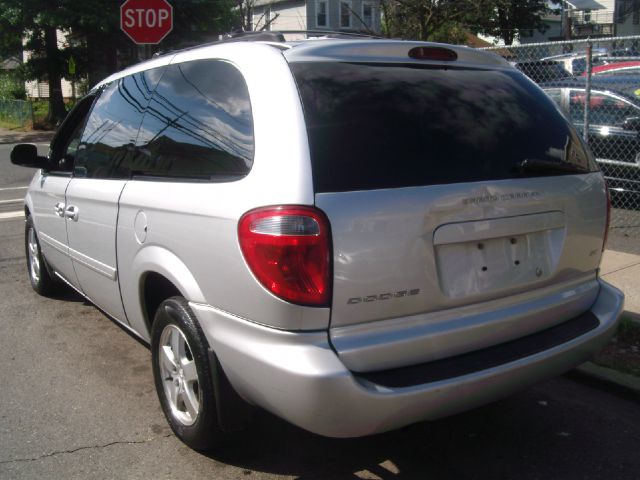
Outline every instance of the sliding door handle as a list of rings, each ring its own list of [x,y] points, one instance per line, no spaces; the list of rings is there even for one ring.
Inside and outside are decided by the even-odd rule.
[[[69,205],[71,206],[67,206],[64,215],[68,218],[74,221],[78,221],[79,210],[77,206]]]

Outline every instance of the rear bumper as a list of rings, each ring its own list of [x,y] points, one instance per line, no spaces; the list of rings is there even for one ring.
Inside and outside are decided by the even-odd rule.
[[[418,421],[439,418],[475,407],[502,397],[540,380],[560,374],[583,362],[604,345],[613,334],[623,307],[623,293],[600,280],[600,291],[590,311],[597,320],[589,331],[552,347],[515,360],[453,377],[396,387],[382,385],[348,370],[330,347],[326,332],[293,332],[277,330],[248,322],[208,306],[191,304],[233,387],[247,400],[309,431],[330,437],[354,437],[395,429]]]

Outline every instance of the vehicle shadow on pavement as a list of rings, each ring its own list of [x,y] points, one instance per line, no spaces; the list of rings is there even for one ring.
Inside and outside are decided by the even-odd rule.
[[[573,388],[583,389],[564,379],[555,379],[511,397],[468,412],[432,422],[423,422],[390,433],[355,439],[330,439],[310,434],[266,413],[260,414],[255,425],[230,444],[206,456],[217,461],[243,468],[244,475],[250,475],[252,471],[295,476],[301,480],[320,479],[391,479],[534,478],[586,478],[602,459],[584,458],[584,453],[602,450],[604,440],[591,431],[602,419],[584,422],[584,413],[564,403],[545,398],[546,387],[554,389],[566,389],[574,396]]]

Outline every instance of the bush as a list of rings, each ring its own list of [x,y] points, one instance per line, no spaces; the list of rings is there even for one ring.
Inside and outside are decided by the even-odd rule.
[[[26,91],[23,80],[19,76],[12,73],[0,73],[0,99],[11,100],[22,100],[26,99]]]

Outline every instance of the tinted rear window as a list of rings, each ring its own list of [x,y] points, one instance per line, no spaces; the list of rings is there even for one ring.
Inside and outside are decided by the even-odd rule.
[[[141,175],[221,181],[234,180],[246,176],[251,169],[254,151],[253,122],[248,89],[240,70],[228,62],[212,59],[202,59],[168,66],[153,95],[145,114],[137,140],[138,153],[129,167],[134,176]]]
[[[290,64],[298,85],[304,109],[310,145],[315,192],[327,192],[404,187],[515,178],[523,175],[520,165],[524,160],[541,160],[545,162],[573,162],[590,171],[597,168],[576,133],[548,97],[516,71],[416,67],[411,65],[388,65],[327,62],[303,62]]]

